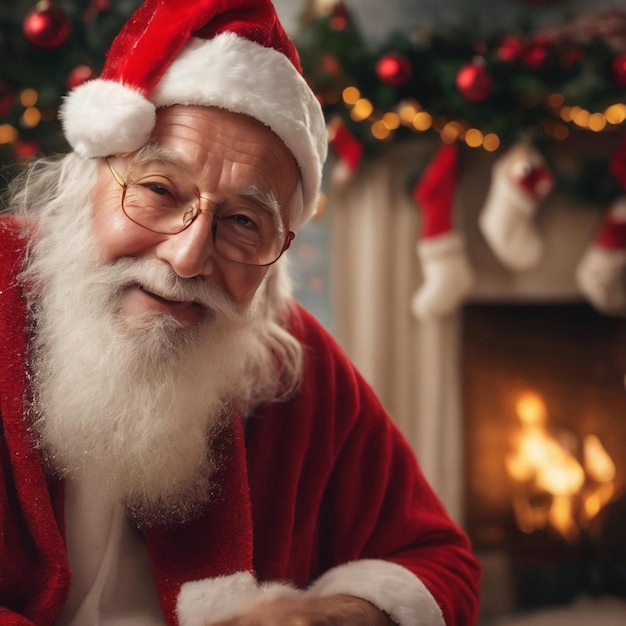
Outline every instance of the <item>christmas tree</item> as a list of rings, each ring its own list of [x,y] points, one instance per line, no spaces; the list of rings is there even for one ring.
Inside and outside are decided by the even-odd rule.
[[[106,51],[114,37],[128,18],[140,4],[140,0],[44,0],[37,2],[25,0],[0,3],[0,161],[10,161],[35,155],[66,151],[67,147],[61,131],[57,115],[63,97],[69,89],[99,74]]]

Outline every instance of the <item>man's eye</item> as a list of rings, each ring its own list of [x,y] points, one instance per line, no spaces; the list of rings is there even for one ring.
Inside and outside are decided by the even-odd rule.
[[[182,204],[178,191],[171,181],[160,177],[144,177],[129,187],[126,200],[127,205],[148,206],[152,208],[157,208],[170,211],[175,210]]]
[[[258,229],[257,223],[247,215],[243,214],[237,214],[231,217],[239,224],[246,227]]]
[[[172,191],[167,186],[160,183],[154,182],[145,182],[140,184],[145,190],[150,191],[158,195],[165,196],[173,196]]]

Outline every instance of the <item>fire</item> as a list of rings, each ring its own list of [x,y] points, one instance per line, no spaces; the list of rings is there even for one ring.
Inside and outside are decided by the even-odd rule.
[[[505,463],[508,474],[516,483],[516,493],[513,500],[513,508],[518,526],[524,532],[532,532],[550,525],[567,539],[574,539],[585,525],[610,501],[614,494],[615,464],[596,435],[590,434],[585,436],[582,443],[582,462],[573,454],[571,443],[550,433],[547,426],[547,408],[541,396],[529,391],[522,394],[516,404],[516,410],[521,426],[514,443],[514,451],[506,456]]]
[[[597,482],[602,483],[614,480],[616,471],[615,465],[610,457],[602,445],[598,437],[592,434],[585,437],[583,444],[583,455],[585,468],[589,476]]]

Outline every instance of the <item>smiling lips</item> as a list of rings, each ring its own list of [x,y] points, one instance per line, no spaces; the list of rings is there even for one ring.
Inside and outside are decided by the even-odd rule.
[[[139,283],[126,288],[122,298],[122,304],[121,311],[123,315],[131,317],[158,312],[167,314],[184,327],[190,327],[199,321],[204,315],[203,306],[193,301],[184,301],[170,300],[148,290]]]

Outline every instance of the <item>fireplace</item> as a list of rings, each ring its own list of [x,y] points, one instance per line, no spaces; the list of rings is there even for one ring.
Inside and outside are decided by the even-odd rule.
[[[608,595],[626,598],[626,534],[622,529],[626,514],[626,320],[604,317],[582,303],[550,305],[467,305],[463,317],[463,394],[465,441],[465,524],[476,550],[485,560],[485,589],[487,610],[514,611],[563,605],[582,597]]]

